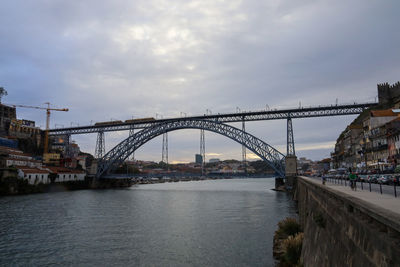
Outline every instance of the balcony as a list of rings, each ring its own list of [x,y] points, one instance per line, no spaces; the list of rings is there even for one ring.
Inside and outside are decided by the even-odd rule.
[[[386,144],[382,145],[381,145],[374,147],[373,146],[371,151],[375,151],[373,152],[379,151],[386,150],[388,149],[388,145]]]

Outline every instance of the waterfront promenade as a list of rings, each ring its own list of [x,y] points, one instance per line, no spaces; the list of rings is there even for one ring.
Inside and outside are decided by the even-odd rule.
[[[356,202],[362,206],[367,207],[372,210],[376,213],[386,218],[391,218],[399,223],[400,219],[400,198],[393,195],[385,194],[381,194],[378,192],[370,191],[365,188],[362,191],[360,187],[354,192],[347,183],[347,187],[343,184],[339,184],[327,181],[325,187],[333,191],[337,194],[341,195]],[[317,179],[306,177],[302,177],[302,178],[311,182],[317,184],[321,185],[322,182],[321,179]]]
[[[399,200],[393,196],[364,190],[353,191],[350,187],[330,182],[323,185],[321,179],[299,176],[295,196],[298,203],[299,213],[299,218],[304,230],[304,238],[302,246],[302,259],[305,266],[399,266],[400,260],[400,250],[398,245],[400,238],[400,209]]]

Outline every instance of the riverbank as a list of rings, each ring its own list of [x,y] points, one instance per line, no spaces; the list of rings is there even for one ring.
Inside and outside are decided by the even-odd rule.
[[[216,180],[231,179],[233,178],[228,176],[216,177],[204,177],[200,176],[178,177],[147,178],[131,178],[107,179],[95,180],[94,177],[85,177],[85,181],[72,181],[56,183],[44,184],[40,183],[36,185],[29,184],[27,180],[20,179],[13,176],[9,176],[4,178],[0,178],[0,196],[19,195],[53,192],[57,192],[77,190],[94,189],[102,189],[121,188],[130,187],[136,184],[152,184],[165,183],[184,182],[195,181]]]
[[[60,183],[55,183],[45,184],[41,183],[34,185],[29,184],[27,180],[23,180],[15,177],[5,177],[0,179],[0,196],[22,195],[40,193],[55,192],[76,190],[89,189],[90,187],[90,183],[88,180],[80,181],[71,181]]]

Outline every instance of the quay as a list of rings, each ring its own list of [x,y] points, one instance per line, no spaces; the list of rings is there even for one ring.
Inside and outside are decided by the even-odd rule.
[[[400,262],[400,210],[399,199],[389,195],[382,195],[374,192],[364,191],[352,191],[350,188],[327,182],[324,186],[320,181],[306,177],[298,176],[294,192],[294,198],[298,203],[300,222],[304,230],[304,236],[302,252],[302,259],[305,266],[399,266]]]

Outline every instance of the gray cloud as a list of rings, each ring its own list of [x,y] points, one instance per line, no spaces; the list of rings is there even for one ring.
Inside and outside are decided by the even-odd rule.
[[[0,13],[0,82],[10,92],[4,102],[36,105],[49,101],[57,106],[71,108],[69,113],[53,113],[52,122],[69,126],[71,122],[82,124],[113,119],[128,119],[132,117],[149,117],[161,112],[165,117],[178,116],[182,110],[190,115],[202,114],[209,108],[215,113],[232,112],[238,107],[244,110],[264,109],[267,103],[271,108],[282,108],[303,105],[333,104],[338,97],[339,102],[373,101],[377,94],[376,84],[384,81],[393,82],[399,80],[400,64],[398,25],[399,1],[296,1],[168,1],[164,0],[140,1],[6,1],[2,2]],[[329,149],[313,145],[333,142],[353,117],[340,117],[327,120],[315,119],[294,121],[296,138],[299,147],[314,148],[300,150],[299,154],[319,158],[329,155]],[[285,148],[285,121],[248,123],[248,131],[273,145]],[[179,141],[171,143],[171,159],[189,160],[186,150],[193,154],[197,151],[198,140],[184,131],[171,134]],[[209,135],[208,148],[227,157],[240,157],[240,146],[235,147],[223,138]],[[160,145],[156,139],[138,152],[143,158],[159,159]],[[37,121],[43,127],[45,115],[37,111],[18,109],[19,116]],[[93,152],[96,136],[76,136],[76,140],[86,150]],[[117,143],[125,134],[107,136],[107,149]]]

